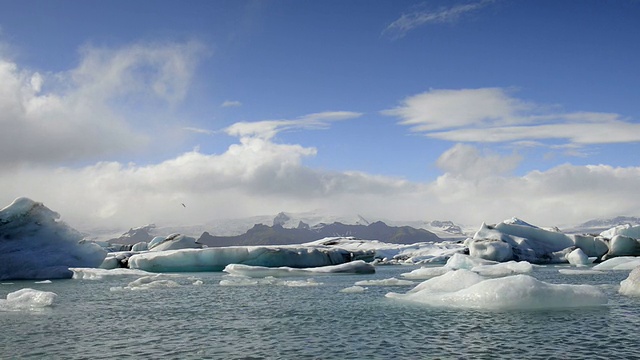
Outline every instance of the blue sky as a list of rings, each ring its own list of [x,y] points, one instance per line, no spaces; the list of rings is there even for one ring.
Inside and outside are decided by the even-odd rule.
[[[640,206],[630,196],[640,184],[640,110],[637,90],[640,84],[640,1],[560,1],[122,1],[0,1],[0,122],[5,130],[0,137],[4,158],[0,163],[0,201],[7,203],[17,196],[29,196],[57,210],[72,224],[134,226],[141,222],[172,223],[200,222],[215,218],[313,210],[399,220],[452,219],[462,223],[495,222],[514,215],[541,225],[559,225],[614,215],[640,215]],[[189,203],[189,210],[176,215],[174,204]]]

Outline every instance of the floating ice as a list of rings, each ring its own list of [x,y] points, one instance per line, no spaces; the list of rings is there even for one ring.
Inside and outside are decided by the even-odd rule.
[[[640,257],[622,256],[624,257],[620,257],[612,258],[594,266],[593,269],[596,270],[631,270],[635,268],[640,265]]]
[[[32,310],[40,310],[46,307],[52,306],[57,294],[51,292],[35,290],[30,288],[26,288],[7,294],[6,299],[0,299],[0,311],[9,311]]]
[[[264,277],[307,276],[311,274],[315,275],[347,273],[356,274],[370,274],[375,273],[375,266],[360,260],[350,262],[337,265],[327,266],[312,268],[302,268],[280,267],[274,268],[259,266],[253,266],[238,264],[231,264],[226,266],[223,271],[233,275],[238,275],[250,277]]]
[[[451,269],[470,269],[479,266],[486,265],[490,265],[499,264],[497,262],[462,254],[455,254],[449,258],[450,259],[446,262],[445,266]]]
[[[198,249],[203,247],[202,244],[198,243],[195,238],[179,234],[172,234],[165,237],[160,236],[153,238],[151,242],[146,245],[149,251],[158,251],[171,250],[188,249],[193,248]],[[137,247],[141,248],[144,246],[141,244]]]
[[[150,273],[145,271],[133,269],[119,268],[112,269],[90,268],[69,268],[73,273],[72,279],[87,280],[100,280],[109,277],[109,278],[114,277],[142,276],[153,275]]]
[[[37,281],[34,283],[39,284],[50,284],[53,282],[50,280],[44,280],[42,281]]]
[[[587,263],[585,257],[600,257],[608,253],[608,256],[628,255],[630,253],[640,255],[640,247],[633,247],[633,242],[627,241],[618,246],[623,250],[618,250],[608,244],[606,238],[588,235],[567,235],[556,229],[551,230],[539,228],[517,219],[513,218],[493,226],[483,223],[481,227],[472,238],[466,240],[465,244],[469,249],[469,254],[475,257],[502,262],[512,260],[527,261],[533,263],[560,263],[570,261],[568,256],[576,247],[583,251],[584,257],[577,253],[570,257],[577,265],[583,265]]]
[[[367,288],[360,286],[350,286],[352,287],[345,288],[341,290],[340,291],[340,292],[347,293],[362,293],[366,291],[367,289]]]
[[[627,278],[620,283],[619,293],[624,295],[631,296],[640,296],[640,267],[637,267],[632,270]]]
[[[424,267],[416,269],[408,273],[402,273],[401,276],[410,279],[429,279],[438,276],[442,275],[452,270],[451,268],[444,266],[438,267]]]
[[[71,267],[98,267],[106,256],[106,251],[96,244],[84,241],[81,234],[64,223],[57,220],[60,216],[40,203],[35,202],[27,198],[18,198],[11,204],[0,211],[0,280],[11,279],[46,279],[69,278],[73,275],[67,268]]]
[[[382,242],[375,240],[362,240],[349,237],[332,237],[318,240],[303,245],[338,247],[349,251],[356,252],[366,250],[378,260],[384,263],[399,264],[421,264],[441,262],[445,262],[451,255],[464,251],[464,246],[456,242],[445,241],[439,242],[427,242],[405,245],[394,244]]]
[[[255,286],[264,285],[279,286],[300,287],[319,286],[323,284],[318,282],[312,279],[307,279],[306,281],[298,280],[284,280],[269,276],[264,278],[253,278],[241,276],[229,276],[228,278],[221,280],[219,284],[222,286]]]
[[[607,230],[602,232],[600,235],[605,238],[611,239],[617,235],[621,235],[637,239],[640,238],[640,225],[633,226],[629,224],[620,225]]]
[[[576,248],[576,249],[572,251],[566,255],[566,258],[570,264],[577,266],[585,266],[589,264],[590,262],[587,256],[580,248]]]
[[[628,256],[635,256],[640,255],[640,243],[634,238],[623,235],[618,234],[613,236],[609,242],[609,252],[607,253],[607,257]]]
[[[388,279],[363,280],[355,283],[356,286],[403,286],[414,285],[415,283],[411,281],[394,278],[390,278]]]
[[[421,303],[433,307],[460,308],[499,310],[516,310],[551,309],[606,305],[607,297],[595,286],[587,285],[552,284],[540,281],[528,275],[515,275],[501,278],[485,279],[479,275],[465,270],[458,270],[423,282],[406,294],[388,293],[386,297]]]
[[[166,275],[162,274],[157,274],[150,276],[144,276],[135,280],[131,282],[124,288],[120,287],[113,287],[110,289],[111,291],[132,290],[145,290],[161,288],[169,288],[180,287],[180,284],[173,280],[165,279]]]
[[[351,252],[343,249],[318,246],[243,246],[196,249],[172,250],[134,254],[128,260],[129,267],[154,272],[187,272],[210,271],[222,271],[228,264],[242,264],[255,266],[307,268],[342,264],[369,253],[365,250]]]
[[[522,261],[518,262],[514,261],[510,261],[508,262],[495,264],[481,265],[474,267],[470,270],[477,273],[480,275],[485,276],[498,277],[511,275],[516,274],[521,274],[528,273],[532,272],[533,268],[532,264],[526,261]]]

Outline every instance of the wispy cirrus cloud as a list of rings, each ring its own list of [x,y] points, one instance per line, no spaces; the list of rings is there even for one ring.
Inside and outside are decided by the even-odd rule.
[[[621,114],[593,112],[570,112],[550,111],[549,107],[513,97],[510,92],[501,88],[479,88],[481,89],[433,90],[405,98],[398,107],[381,112],[401,119],[399,124],[410,126],[411,131],[424,134],[429,137],[457,142],[496,143],[515,143],[544,145],[545,141],[554,140],[566,140],[565,146],[577,147],[592,144],[640,142],[640,124],[625,118]]]
[[[388,35],[395,39],[402,38],[410,31],[414,29],[427,24],[453,22],[458,20],[463,16],[485,7],[495,2],[495,0],[480,0],[482,1],[455,5],[447,7],[441,7],[435,10],[430,9],[426,10],[425,9],[417,10],[403,14],[384,29],[383,35]]]
[[[242,103],[239,101],[226,100],[219,106],[224,107],[238,107],[242,106]]]
[[[291,120],[286,119],[282,120],[268,120],[253,122],[238,122],[228,127],[224,130],[228,135],[242,137],[254,137],[268,140],[273,138],[278,132],[296,129],[324,129],[328,127],[331,122],[356,118],[363,114],[357,112],[343,111],[328,111],[324,112],[310,114]]]

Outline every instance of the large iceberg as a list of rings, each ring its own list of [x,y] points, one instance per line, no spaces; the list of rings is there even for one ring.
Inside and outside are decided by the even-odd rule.
[[[603,232],[599,235],[589,235],[565,234],[556,229],[545,229],[534,226],[516,218],[512,218],[495,225],[488,225],[484,223],[472,238],[467,239],[464,244],[468,248],[470,256],[502,262],[513,260],[519,261],[524,260],[533,263],[570,263],[577,266],[588,265],[590,257],[600,259],[605,259],[621,256],[640,256],[640,243],[637,239],[640,234],[640,227],[626,226],[620,226]]]
[[[68,268],[73,267],[98,267],[106,256],[107,252],[97,244],[83,240],[83,235],[63,222],[58,221],[60,215],[46,207],[41,203],[23,197],[17,199],[11,204],[0,211],[0,280],[13,279],[41,279],[70,278],[73,274]]]
[[[386,297],[420,303],[432,307],[498,310],[527,310],[599,306],[607,304],[607,296],[595,286],[587,285],[552,284],[538,280],[528,275],[515,275],[506,277],[487,279],[474,272],[463,269],[449,272],[443,275],[423,282],[405,294],[388,293]]]
[[[624,295],[631,296],[636,296],[636,297],[640,296],[640,266],[633,269],[627,278],[620,283],[619,293]]]
[[[323,246],[304,246],[285,245],[281,246],[242,246],[195,249],[171,250],[134,254],[128,260],[128,266],[133,269],[139,269],[154,272],[181,272],[222,271],[228,264],[240,264],[256,266],[275,267],[309,268],[341,264],[364,258],[369,260],[373,259],[373,252],[368,250],[353,251]]]
[[[332,274],[370,274],[375,273],[375,266],[360,260],[337,265],[309,268],[275,267],[254,266],[239,264],[231,264],[226,266],[223,271],[233,275],[259,278],[271,276],[274,277],[301,276]]]

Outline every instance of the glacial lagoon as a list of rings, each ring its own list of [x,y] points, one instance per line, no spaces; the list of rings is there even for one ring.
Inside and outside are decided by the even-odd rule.
[[[358,282],[396,278],[418,267],[414,266],[376,266],[376,274],[339,274],[277,278],[250,278],[234,277],[222,272],[178,273],[158,276],[154,286],[131,286],[141,275],[103,277],[95,280],[67,279],[42,283],[33,281],[4,281],[0,287],[0,299],[17,290],[29,288],[56,293],[54,305],[39,308],[3,309],[0,313],[2,358],[114,359],[119,358],[209,359],[384,359],[399,358],[422,359],[582,359],[639,358],[640,298],[618,295],[619,283],[629,275],[629,271],[564,271],[577,268],[565,265],[535,266],[529,275],[550,284],[593,284],[607,296],[607,305],[550,310],[469,310],[432,307],[385,297],[388,292],[405,293],[421,282],[416,280],[412,285],[386,286],[390,281],[379,281],[377,285],[364,285],[362,292],[342,292]]]

